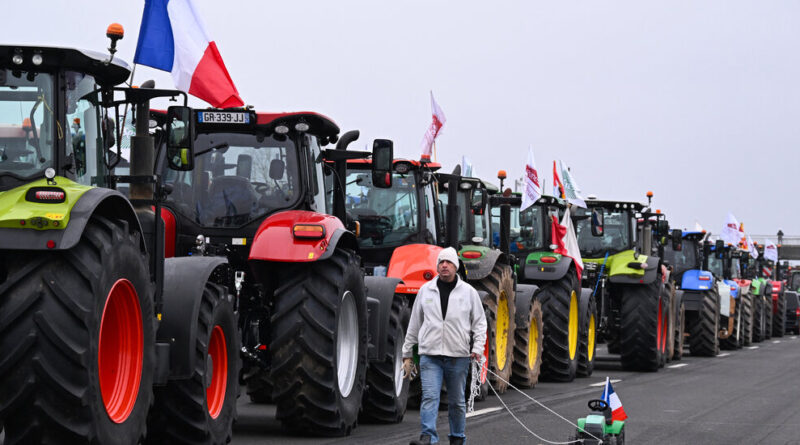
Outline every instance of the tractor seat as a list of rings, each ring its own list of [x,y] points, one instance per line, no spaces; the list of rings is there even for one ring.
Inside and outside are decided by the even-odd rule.
[[[227,217],[245,215],[250,215],[257,201],[257,196],[250,182],[245,178],[237,176],[222,176],[213,178],[209,191],[205,207],[207,211],[205,216],[206,222],[211,222],[220,217]]]

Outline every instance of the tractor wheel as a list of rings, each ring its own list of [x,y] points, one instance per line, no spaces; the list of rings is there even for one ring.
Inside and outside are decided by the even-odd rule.
[[[763,332],[764,332],[764,339],[767,340],[771,339],[772,335],[773,315],[773,303],[771,294],[765,290],[766,294],[764,297],[764,304],[765,324]]]
[[[258,366],[252,365],[247,365],[242,371],[242,379],[246,387],[246,392],[251,402],[257,404],[267,404],[272,403],[272,386],[269,380],[269,373]]]
[[[681,360],[683,355],[684,339],[684,335],[686,327],[686,320],[685,307],[683,301],[677,302],[675,327],[674,342],[672,360],[677,361]]]
[[[696,319],[689,327],[689,343],[691,355],[713,357],[719,353],[719,315],[720,307],[718,294],[712,291],[704,291],[700,310]]]
[[[236,417],[236,403],[239,393],[239,343],[236,317],[226,288],[207,281],[204,289],[199,313],[195,326],[197,334],[194,347],[195,364],[190,378],[179,380],[170,380],[166,386],[155,388],[155,403],[148,422],[149,432],[146,443],[159,444],[167,443],[182,444],[225,444],[231,441],[233,423]]]
[[[764,340],[766,317],[764,306],[764,298],[760,295],[754,295],[752,300],[753,304],[753,314],[752,337],[752,343],[759,343]]]
[[[152,389],[155,361],[155,315],[147,254],[138,233],[131,230],[125,221],[95,216],[87,224],[78,245],[67,251],[0,253],[0,269],[6,269],[5,279],[0,285],[0,383],[0,424],[5,425],[5,444],[34,443],[71,443],[138,444],[145,436],[147,413],[153,400]]]
[[[777,313],[775,313],[773,317],[772,328],[772,337],[783,337],[785,333],[786,315],[786,298],[784,293],[780,292],[777,299]]]
[[[597,308],[596,302],[594,297],[590,297],[586,313],[582,315],[581,325],[579,330],[580,334],[578,354],[577,376],[584,377],[588,377],[592,375],[594,368],[594,361],[596,349]]]
[[[668,302],[664,300],[664,294],[661,289],[661,280],[657,279],[650,283],[637,285],[620,286],[622,300],[621,311],[620,336],[621,362],[624,369],[647,371],[656,371],[663,363],[663,357],[666,351],[667,330],[669,315]]]
[[[538,381],[541,368],[543,331],[542,310],[541,303],[535,299],[531,299],[527,303],[528,310],[517,312],[514,347],[514,359],[512,377],[512,383],[519,387],[530,388],[535,386]]]
[[[497,263],[491,273],[484,279],[471,283],[478,290],[487,291],[486,301],[483,302],[487,309],[487,341],[489,345],[489,369],[499,377],[489,372],[488,379],[499,395],[507,390],[507,382],[511,379],[514,348],[515,319],[514,280],[511,267]]]
[[[349,435],[356,425],[362,401],[367,363],[367,312],[363,278],[358,257],[351,251],[337,249],[331,258],[319,262],[290,265],[279,274],[283,280],[275,290],[269,350],[271,355],[270,379],[273,383],[273,399],[276,404],[276,417],[289,429],[317,435],[334,436]]]
[[[742,296],[741,300],[742,306],[742,346],[750,346],[753,341],[753,303],[751,294],[748,293]]]
[[[541,302],[543,314],[543,332],[542,369],[541,378],[552,381],[568,382],[574,380],[577,372],[578,360],[578,348],[580,332],[579,299],[577,292],[577,278],[575,270],[571,267],[567,274],[559,280],[546,283],[539,288],[535,298]]]
[[[410,317],[410,310],[407,300],[401,295],[396,295],[393,301],[389,321],[388,331],[389,335],[386,353],[382,361],[371,363],[367,372],[366,378],[367,388],[365,392],[361,417],[363,421],[379,423],[400,423],[404,416],[409,395],[409,380],[403,378],[402,373],[403,362],[402,349],[405,337],[407,321]]]

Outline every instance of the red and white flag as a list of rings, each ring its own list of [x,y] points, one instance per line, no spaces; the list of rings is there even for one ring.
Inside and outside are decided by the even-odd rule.
[[[764,253],[764,257],[766,260],[770,260],[776,263],[778,262],[778,251],[777,247],[770,239],[765,239]]]
[[[540,182],[538,172],[535,166],[534,157],[532,147],[529,147],[529,150],[527,162],[525,166],[524,189],[522,196],[522,201],[520,211],[522,211],[534,204],[542,195],[542,191]]]
[[[441,108],[435,100],[431,90],[430,94],[431,98],[432,117],[432,121],[423,138],[422,145],[422,159],[430,159],[432,152],[432,148],[436,138],[439,135],[442,128],[446,122],[446,118]]]
[[[554,215],[552,218],[552,244],[557,246],[554,252],[568,257],[572,258],[576,267],[578,282],[580,282],[583,268],[584,268],[575,232],[570,215],[570,210],[568,206],[560,223],[559,223]]]
[[[565,189],[562,180],[561,182],[560,174],[557,167],[557,161],[553,160],[553,189],[554,195],[562,199],[566,199]]]
[[[609,406],[612,411],[612,420],[617,421],[623,421],[627,419],[627,414],[626,414],[619,398],[613,389],[609,377],[607,377],[606,384],[604,388],[602,398]]]
[[[723,227],[720,236],[723,241],[727,244],[736,245],[740,239],[739,228],[739,224],[733,214],[729,212],[724,226]]]

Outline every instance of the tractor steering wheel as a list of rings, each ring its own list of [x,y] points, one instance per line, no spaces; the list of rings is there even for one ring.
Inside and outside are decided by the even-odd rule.
[[[602,411],[606,410],[609,406],[609,404],[603,400],[601,399],[593,399],[588,402],[588,407],[593,411]]]

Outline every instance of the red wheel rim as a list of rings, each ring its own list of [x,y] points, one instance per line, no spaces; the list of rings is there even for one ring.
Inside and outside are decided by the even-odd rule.
[[[225,335],[221,326],[216,325],[212,331],[209,346],[208,353],[211,364],[212,379],[207,389],[207,400],[208,412],[212,418],[217,418],[222,410],[225,398],[228,374],[227,353],[227,348],[225,339]]]
[[[108,295],[101,320],[98,349],[98,371],[101,394],[108,417],[115,423],[123,423],[133,410],[139,391],[143,365],[143,330],[141,310],[137,293],[131,282],[126,279],[119,279],[112,287]]]

